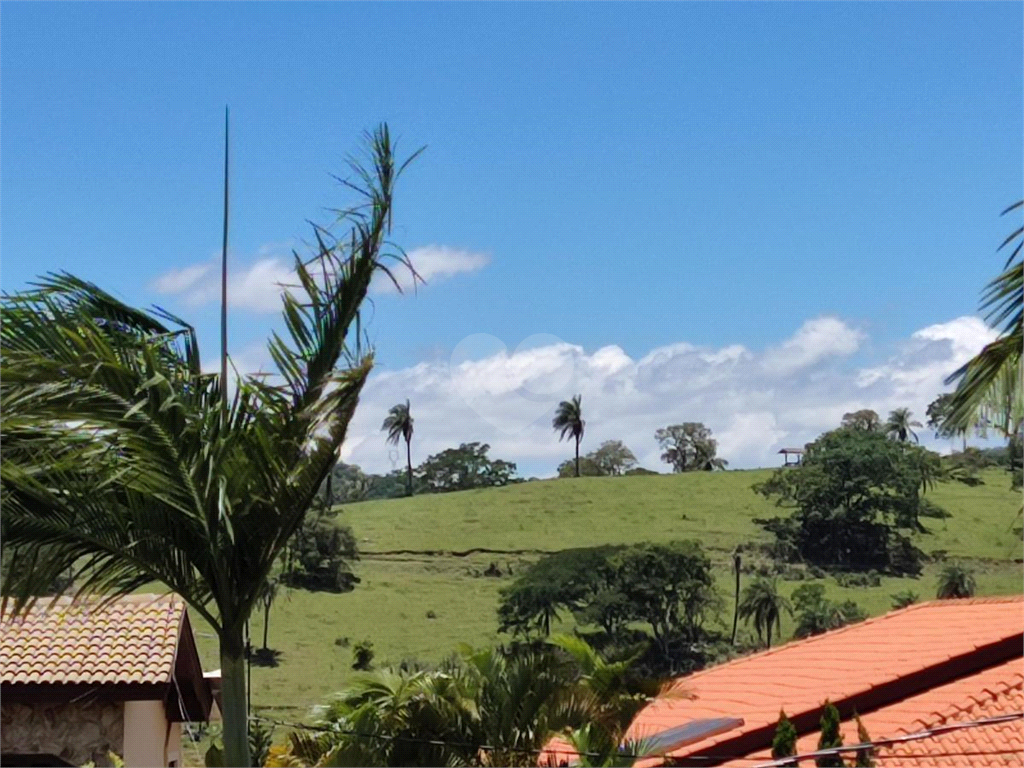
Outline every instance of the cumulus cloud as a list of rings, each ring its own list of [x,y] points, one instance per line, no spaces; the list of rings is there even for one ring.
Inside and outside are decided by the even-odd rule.
[[[230,264],[228,282],[229,307],[260,313],[275,313],[281,310],[281,294],[299,284],[293,266],[293,257],[287,244],[263,246],[253,260],[244,264]],[[155,279],[150,286],[158,293],[179,296],[189,306],[198,306],[216,302],[220,296],[220,278],[219,261],[211,260],[166,272]],[[485,255],[439,246],[412,249],[407,255],[418,273],[428,285],[443,281],[458,274],[476,271],[484,267],[490,260]],[[413,277],[406,268],[396,265],[391,271],[403,291],[413,290]],[[395,293],[395,285],[380,272],[371,285],[371,290],[376,293]]]
[[[777,348],[767,351],[762,358],[762,366],[768,374],[784,376],[812,366],[828,358],[848,356],[856,352],[865,335],[837,318],[824,317],[806,321],[793,336]]]
[[[412,249],[406,255],[415,270],[427,286],[453,277],[460,274],[476,272],[486,266],[490,260],[487,255],[440,246],[431,246]],[[391,271],[401,290],[405,292],[414,290],[413,276],[407,269],[400,266]],[[374,289],[378,292],[385,293],[396,291],[394,283],[385,276],[378,275],[375,281]]]
[[[433,362],[373,374],[364,391],[342,456],[370,471],[389,471],[393,465],[378,425],[389,407],[410,398],[416,423],[413,461],[466,441],[488,442],[495,457],[516,461],[525,475],[547,476],[572,450],[558,440],[549,423],[558,401],[582,392],[587,428],[582,449],[591,450],[607,439],[622,439],[646,467],[664,469],[653,435],[656,428],[686,421],[701,421],[711,428],[719,442],[719,453],[735,468],[777,465],[779,448],[808,443],[823,431],[837,426],[844,412],[870,407],[884,416],[895,407],[909,407],[922,421],[928,403],[945,388],[942,380],[995,337],[995,332],[975,317],[963,317],[919,330],[881,359],[858,369],[848,357],[861,348],[865,335],[837,318],[819,318],[804,323],[789,339],[775,347],[756,352],[737,345],[706,349],[684,342],[655,349],[634,361],[618,346],[607,346],[589,353],[580,346],[556,339],[544,344],[525,344],[510,352],[499,339],[474,337],[448,362]],[[942,449],[927,429],[921,429],[921,442]]]

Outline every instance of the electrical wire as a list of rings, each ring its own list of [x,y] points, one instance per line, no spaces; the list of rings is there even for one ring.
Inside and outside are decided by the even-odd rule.
[[[811,760],[819,756],[838,755],[847,752],[856,752],[939,736],[952,731],[989,726],[1024,719],[1024,712],[934,727],[902,736],[812,752],[764,762],[762,756],[713,754],[679,757],[679,761],[687,763],[741,761],[750,761],[757,764],[751,768],[780,768],[802,760]],[[321,726],[290,722],[254,715],[253,718],[275,725],[313,732],[330,733],[361,738],[438,746],[458,747],[490,752],[501,751],[517,754],[564,756],[569,758],[580,757],[602,757],[602,753],[584,752],[555,746],[538,748],[511,748],[435,739],[427,739],[397,735],[375,734],[328,726]],[[1019,754],[1017,750],[989,750],[991,751],[935,752],[907,759],[921,759],[927,757],[962,757],[988,755]],[[616,756],[626,759],[644,759],[661,756],[657,754],[628,754],[620,752]]]

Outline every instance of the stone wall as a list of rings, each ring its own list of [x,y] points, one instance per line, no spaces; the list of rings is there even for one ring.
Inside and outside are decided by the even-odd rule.
[[[49,754],[57,756],[74,766],[80,766],[91,760],[98,766],[111,766],[107,752],[123,755],[124,733],[123,703],[42,704],[30,705],[2,703],[0,707],[0,751],[4,754]]]

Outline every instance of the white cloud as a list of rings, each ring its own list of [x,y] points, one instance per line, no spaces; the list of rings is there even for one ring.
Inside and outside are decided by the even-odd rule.
[[[460,274],[478,271],[487,265],[490,260],[486,255],[467,251],[432,245],[411,250],[406,254],[414,269],[428,286]],[[408,269],[398,264],[391,272],[404,293],[414,289],[414,279]],[[395,286],[386,275],[379,274],[375,279],[375,291],[382,293],[395,293]]]
[[[281,310],[281,293],[298,284],[288,243],[261,247],[254,261],[242,265],[229,263],[228,294],[230,307],[260,313],[275,313]],[[219,261],[212,260],[165,272],[152,282],[151,287],[158,293],[180,296],[188,306],[200,306],[218,301],[220,296],[220,276]],[[443,281],[457,274],[479,270],[490,261],[485,255],[443,247],[432,246],[411,250],[408,255],[415,268],[428,285]],[[413,278],[405,267],[397,264],[390,269],[404,291],[413,289]],[[371,289],[377,293],[395,293],[394,285],[382,272],[374,279]]]
[[[154,281],[153,288],[158,292],[164,294],[173,294],[187,292],[195,288],[200,281],[214,268],[212,263],[197,264],[177,270],[169,270]]]
[[[830,357],[842,357],[850,355],[857,351],[865,335],[836,318],[825,317],[806,321],[796,334],[780,346],[765,353],[762,362],[763,370],[772,375],[786,375],[811,366]]]
[[[461,442],[489,442],[494,456],[518,462],[524,474],[549,475],[572,450],[554,434],[549,422],[558,401],[582,392],[587,428],[582,449],[590,451],[606,439],[622,439],[647,467],[663,469],[653,434],[658,427],[685,421],[703,421],[719,439],[720,455],[736,468],[776,465],[779,447],[808,443],[824,430],[837,426],[844,412],[870,407],[884,416],[895,407],[909,407],[922,422],[927,404],[944,389],[943,379],[995,336],[978,318],[964,317],[917,331],[888,358],[859,369],[847,358],[864,342],[864,334],[833,318],[810,320],[779,346],[758,352],[736,345],[713,349],[680,343],[656,349],[635,361],[614,345],[588,354],[582,347],[561,341],[509,351],[499,342],[470,344],[477,356],[375,373],[368,382],[350,430],[344,456],[370,471],[390,471],[391,462],[379,425],[390,405],[410,398],[416,423],[413,462]],[[923,443],[943,450],[926,428],[919,431]]]

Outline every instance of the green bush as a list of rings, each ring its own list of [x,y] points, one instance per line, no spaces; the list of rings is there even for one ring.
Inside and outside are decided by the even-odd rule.
[[[341,593],[351,591],[360,580],[351,571],[350,562],[358,558],[356,540],[350,528],[338,525],[329,514],[309,514],[290,542],[285,571],[281,577],[282,582],[290,586],[309,590]]]
[[[363,640],[354,644],[352,653],[353,657],[352,669],[356,670],[365,671],[370,669],[375,655],[372,642],[368,640]]]
[[[899,609],[907,607],[918,602],[920,598],[918,594],[908,590],[891,595],[893,609]]]

